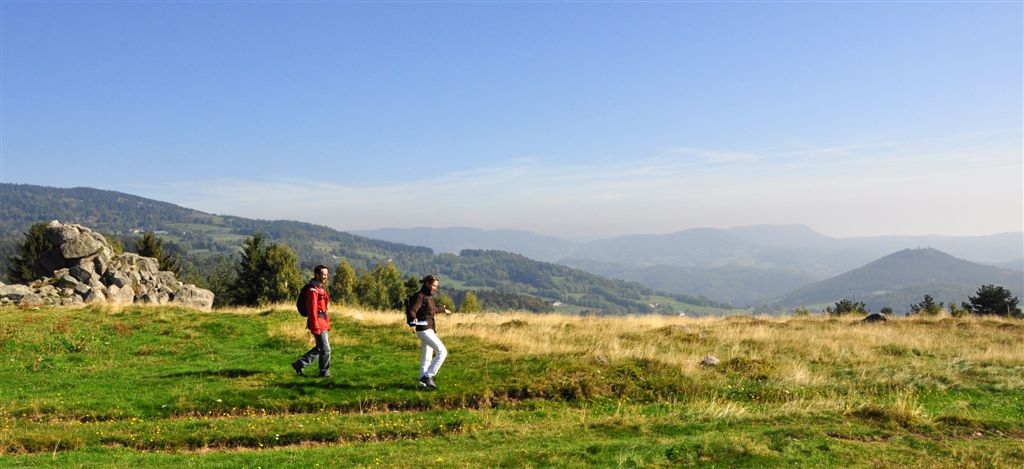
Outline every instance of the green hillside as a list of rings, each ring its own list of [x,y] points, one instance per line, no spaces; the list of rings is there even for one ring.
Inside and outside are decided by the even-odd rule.
[[[555,311],[555,302],[560,302],[559,311],[613,314],[689,311],[724,313],[732,311],[728,305],[693,296],[659,293],[641,284],[609,279],[559,265],[534,261],[525,257],[498,251],[467,251],[459,255],[445,254],[437,255],[430,249],[371,239],[308,223],[282,220],[269,221],[210,214],[170,204],[121,193],[88,188],[63,189],[29,185],[0,184],[0,202],[4,216],[0,218],[0,265],[6,273],[7,260],[32,223],[57,219],[65,223],[77,223],[122,240],[125,246],[132,246],[139,230],[156,232],[185,263],[199,272],[196,283],[201,283],[204,274],[216,269],[217,259],[236,256],[245,238],[260,232],[271,242],[286,244],[298,255],[302,269],[307,271],[318,263],[334,267],[344,258],[358,271],[366,271],[376,265],[391,262],[406,276],[418,277],[430,273],[440,274],[445,280],[445,291],[456,296],[468,290],[477,291],[486,307],[526,309],[541,312]]]

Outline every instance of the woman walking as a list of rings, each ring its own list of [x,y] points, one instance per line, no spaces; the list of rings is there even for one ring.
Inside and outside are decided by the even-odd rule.
[[[421,387],[432,390],[436,389],[434,378],[447,356],[447,349],[435,333],[435,312],[447,312],[444,307],[435,305],[434,297],[439,285],[438,278],[430,274],[420,280],[422,285],[418,292],[409,298],[406,307],[406,313],[408,325],[415,328],[415,332],[421,342],[421,357],[419,382]]]

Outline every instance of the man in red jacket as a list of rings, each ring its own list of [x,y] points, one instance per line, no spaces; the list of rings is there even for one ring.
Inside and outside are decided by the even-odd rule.
[[[328,276],[328,268],[323,265],[319,265],[314,268],[314,276],[305,287],[307,319],[307,326],[314,338],[315,345],[296,361],[291,364],[297,375],[302,375],[304,368],[319,357],[319,377],[331,377],[329,368],[331,351],[328,336],[330,325],[328,314],[329,297],[325,286]]]

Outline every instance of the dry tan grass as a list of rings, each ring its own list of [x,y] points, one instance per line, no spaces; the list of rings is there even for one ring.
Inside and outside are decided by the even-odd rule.
[[[588,317],[512,312],[511,313],[457,314],[443,316],[437,320],[443,336],[470,336],[524,353],[563,353],[601,355],[609,359],[624,358],[656,359],[680,366],[691,366],[706,354],[713,354],[724,360],[738,356],[757,359],[785,356],[801,357],[804,362],[881,362],[886,356],[945,355],[954,350],[959,352],[958,360],[1019,363],[1024,355],[1017,345],[1024,325],[1012,320],[966,318],[895,318],[882,325],[861,324],[857,318],[728,317],[702,318],[662,316]],[[399,312],[378,312],[349,308],[338,308],[332,313],[375,324],[402,324]],[[813,381],[812,374],[805,365],[796,363],[779,368],[790,380],[804,382]],[[989,327],[978,327],[985,322]]]
[[[675,367],[687,375],[696,376],[704,370],[700,362],[705,355],[715,355],[725,366],[730,364],[752,376],[759,376],[780,389],[818,388],[841,388],[852,379],[880,390],[899,390],[905,398],[890,405],[887,412],[906,420],[926,420],[910,389],[920,385],[943,388],[977,378],[977,364],[999,368],[1002,372],[992,372],[993,385],[1009,390],[1024,390],[1024,379],[1018,374],[1005,372],[1006,367],[1024,369],[1024,350],[1018,346],[1024,326],[1020,321],[995,318],[893,318],[883,324],[862,324],[858,318],[796,317],[729,317],[699,318],[664,316],[588,317],[516,312],[509,313],[453,314],[437,319],[442,337],[471,336],[506,350],[529,354],[569,354],[591,359],[598,363],[611,363],[629,359],[653,360]],[[402,325],[399,312],[374,312],[341,307],[333,313],[374,324]],[[857,396],[842,395],[831,401],[793,399],[790,411],[801,412],[809,408],[834,409],[836,401],[853,406]],[[708,415],[722,417],[738,412],[734,404],[724,407],[716,405],[716,396],[692,396],[703,400]],[[705,374],[700,379],[716,379],[726,386],[725,377]]]

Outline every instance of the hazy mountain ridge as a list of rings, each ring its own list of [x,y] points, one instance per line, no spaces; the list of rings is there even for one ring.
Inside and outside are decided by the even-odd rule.
[[[994,263],[985,263],[986,265],[990,265],[994,267],[1002,268],[1011,270],[1024,271],[1024,257],[1019,259],[1013,260],[1008,262]]]
[[[862,266],[881,257],[904,249],[933,248],[973,262],[1011,267],[1024,272],[1024,232],[1003,233],[981,236],[885,236],[834,238],[817,233],[805,225],[755,225],[727,229],[697,228],[666,234],[647,234],[627,235],[584,242],[576,242],[557,237],[516,230],[484,230],[472,228],[393,228],[352,232],[364,236],[406,244],[425,246],[441,252],[458,252],[463,249],[498,249],[521,254],[534,259],[573,265],[585,260],[620,265],[626,268],[658,266],[701,267],[746,266],[765,269],[794,269],[824,278]]]
[[[439,253],[458,253],[465,249],[483,249],[513,252],[539,261],[552,262],[557,261],[573,249],[574,242],[557,237],[537,234],[522,230],[485,230],[477,228],[464,227],[432,228],[418,227],[409,229],[395,228],[385,228],[370,230],[352,230],[351,233],[370,238],[390,241],[410,245],[428,247]]]
[[[889,236],[833,238],[818,233],[804,225],[759,225],[725,229],[692,229],[664,235],[629,235],[595,241],[571,243],[567,249],[565,240],[543,246],[546,257],[562,251],[563,256],[549,261],[579,268],[603,276],[639,282],[655,290],[706,297],[740,306],[753,305],[758,306],[773,302],[802,286],[827,279],[864,266],[884,256],[906,249],[929,247],[966,260],[1024,272],[1024,233],[1011,233],[966,237],[938,236]],[[475,230],[472,238],[461,237],[459,229],[441,228],[413,228],[375,232],[389,240],[397,241],[418,239],[429,246],[432,238],[444,238],[448,250],[492,247],[497,242],[487,238],[491,231]],[[536,246],[553,238],[519,231],[514,239],[530,240],[530,247],[517,251],[508,237],[500,245],[511,252],[538,251]],[[963,285],[945,289],[948,294],[965,291]]]
[[[171,240],[182,240],[231,253],[235,249],[222,249],[231,242],[260,231],[272,240],[286,240],[302,261],[332,255],[351,257],[355,267],[366,267],[382,259],[412,257],[431,253],[430,249],[357,236],[320,225],[287,220],[257,220],[225,215],[215,215],[163,202],[118,192],[91,188],[55,188],[31,185],[0,183],[0,205],[3,215],[0,219],[0,237],[19,239],[32,223],[56,219],[62,222],[80,224],[107,235],[127,235],[133,230],[156,231],[176,231]],[[324,243],[332,245],[333,250],[324,249]]]
[[[6,273],[7,260],[31,224],[54,220],[88,226],[103,234],[129,236],[132,230],[167,231],[161,236],[173,243],[191,246],[190,256],[208,259],[214,255],[235,255],[245,238],[259,232],[264,234],[269,242],[282,242],[296,252],[304,270],[320,262],[334,266],[344,257],[358,270],[364,271],[376,265],[391,262],[405,275],[439,274],[448,279],[449,293],[457,285],[478,286],[486,292],[495,292],[494,298],[514,304],[550,304],[559,299],[569,307],[604,313],[650,312],[654,303],[662,304],[664,309],[688,305],[724,309],[729,307],[706,299],[680,295],[662,294],[640,284],[606,278],[560,265],[550,265],[520,256],[510,256],[500,251],[475,252],[470,255],[437,255],[429,248],[367,238],[308,223],[282,220],[268,221],[209,214],[167,203],[116,192],[89,188],[62,189],[41,186],[0,183],[0,265]],[[673,298],[681,305],[671,305]]]
[[[877,237],[838,239],[822,235],[803,225],[752,226],[727,229],[692,229],[666,235],[633,235],[583,243],[519,230],[483,230],[472,228],[445,228],[387,229],[355,232],[391,237],[384,241],[302,222],[254,220],[206,213],[122,193],[86,188],[62,189],[0,183],[0,207],[3,211],[0,235],[6,244],[3,261],[29,224],[51,219],[97,226],[97,231],[118,233],[134,228],[153,230],[172,228],[183,239],[212,248],[236,250],[242,238],[258,231],[267,234],[269,240],[285,242],[296,251],[306,268],[318,260],[344,257],[361,271],[390,259],[404,273],[427,271],[444,274],[461,284],[543,297],[551,300],[576,299],[594,307],[601,305],[635,311],[645,311],[652,294],[663,291],[688,304],[725,307],[707,298],[738,305],[780,309],[803,305],[819,305],[850,297],[897,309],[920,301],[924,294],[931,294],[938,301],[963,301],[982,284],[997,283],[1018,294],[1024,289],[1018,273],[957,259],[936,249],[909,249],[942,254],[944,261],[918,271],[895,262],[875,263],[890,252],[871,258],[873,250],[911,243],[944,245],[994,259],[1000,253],[1024,250],[1024,232],[975,237]],[[957,271],[965,275],[933,277],[928,274],[940,270]],[[581,273],[569,274],[544,262],[581,269]],[[839,266],[866,259],[837,275],[830,273]],[[542,258],[560,257],[559,261],[539,261],[519,251],[529,251]],[[864,285],[861,271],[882,284]],[[446,253],[456,251],[477,251],[466,256]],[[620,279],[613,286],[603,283],[609,278]],[[393,238],[415,237],[407,244]],[[902,262],[921,263],[909,257]],[[1009,264],[1023,262],[1019,256]]]
[[[966,301],[982,285],[993,284],[1005,287],[1018,295],[1024,290],[1024,272],[998,268],[979,264],[956,258],[944,252],[930,248],[906,249],[881,258],[864,266],[831,278],[802,287],[782,297],[775,304],[783,307],[829,304],[844,298],[863,302],[874,312],[887,305],[897,311],[905,310],[911,305],[921,302],[925,294],[931,295],[937,301]]]
[[[569,264],[580,269],[613,278],[637,282],[656,290],[676,293],[686,291],[693,295],[724,301],[736,306],[744,306],[765,303],[767,299],[776,298],[810,283],[824,279],[803,272],[780,269],[765,269],[739,266],[699,267],[665,266],[633,267],[584,260]]]

